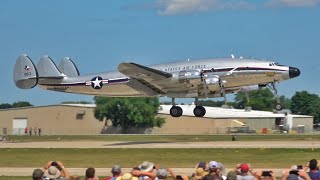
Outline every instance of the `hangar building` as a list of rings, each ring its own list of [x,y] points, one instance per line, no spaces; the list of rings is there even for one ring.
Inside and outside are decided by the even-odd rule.
[[[167,120],[163,127],[159,128],[145,129],[133,129],[131,133],[169,134],[223,134],[235,132],[254,133],[254,132],[271,133],[276,133],[282,130],[287,130],[291,129],[299,133],[312,131],[313,127],[313,116],[283,114],[279,114],[271,112],[261,111],[250,111],[235,109],[229,109],[210,107],[206,107],[207,113],[204,118],[193,117],[193,105],[185,105],[181,106],[185,114],[178,118],[171,117],[169,113],[170,105],[162,105],[159,110],[159,116],[163,117]],[[38,130],[41,127],[41,135],[66,135],[95,134],[116,133],[120,132],[118,128],[114,128],[108,123],[95,119],[94,114],[94,104],[58,104],[60,105],[38,106],[0,110],[0,134],[15,135],[28,135],[30,126],[32,129],[32,134],[34,134],[34,129]],[[24,132],[28,126],[28,133]]]

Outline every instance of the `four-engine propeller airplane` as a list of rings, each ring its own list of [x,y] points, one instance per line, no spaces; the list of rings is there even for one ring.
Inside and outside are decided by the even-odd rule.
[[[275,83],[299,76],[301,71],[298,68],[280,65],[277,62],[260,60],[240,58],[221,58],[192,60],[149,66],[145,66],[131,62],[126,62],[118,64],[118,71],[109,72],[86,75],[80,75],[78,69],[70,58],[64,57],[58,66],[47,56],[42,56],[36,67],[28,55],[23,54],[18,57],[15,65],[13,75],[13,79],[17,87],[24,89],[30,89],[37,85],[41,88],[48,90],[63,92],[104,96],[124,97],[135,96],[166,96],[172,98],[172,107],[170,111],[171,116],[178,117],[183,114],[181,107],[175,105],[175,98],[195,98],[194,116],[203,117],[206,113],[205,107],[198,105],[198,98],[204,98],[225,97],[229,93],[235,93],[241,91],[245,92],[259,89],[268,85],[276,92]]]

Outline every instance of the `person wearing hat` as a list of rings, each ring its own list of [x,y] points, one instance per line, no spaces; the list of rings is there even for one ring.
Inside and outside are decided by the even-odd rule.
[[[137,167],[141,170],[140,171],[138,170],[134,170],[131,172],[134,176],[141,177],[138,179],[142,178],[144,180],[152,180],[156,178],[156,174],[154,172],[155,169],[157,169],[155,165],[151,162],[146,161],[144,162]]]
[[[237,170],[240,170],[240,174],[237,175],[237,180],[254,180],[254,176],[252,175],[251,175],[247,174],[250,172],[252,174],[251,171],[249,164],[238,164],[237,166]]]
[[[156,174],[152,172],[147,172],[139,170],[136,168],[134,168],[131,172],[131,174],[135,177],[139,178],[139,180],[141,179],[142,180],[154,180],[156,178]]]
[[[33,176],[33,180],[43,180],[43,178],[44,172],[40,169],[36,169],[33,171],[32,178]]]
[[[204,176],[208,174],[209,173],[202,168],[203,167],[199,167],[195,170],[197,171],[192,175],[192,179],[195,180],[201,180]]]
[[[121,166],[119,165],[114,165],[111,170],[112,176],[111,177],[107,177],[102,180],[114,180],[118,177],[121,176]]]
[[[136,177],[130,173],[125,173],[121,176],[119,176],[115,179],[118,180],[138,180],[138,177]]]
[[[209,164],[209,174],[204,176],[203,179],[204,180],[222,180],[222,177],[220,173],[220,167],[221,169],[220,165],[222,164],[215,161],[210,161]]]
[[[44,168],[44,175],[45,177],[50,179],[51,180],[59,179],[60,180],[68,180],[70,177],[69,173],[66,168],[65,169],[62,163],[63,162],[57,161],[58,162],[49,161]]]

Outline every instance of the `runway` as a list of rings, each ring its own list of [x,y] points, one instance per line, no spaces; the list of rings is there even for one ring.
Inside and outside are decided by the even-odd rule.
[[[49,141],[45,142],[0,142],[0,148],[320,148],[320,141],[227,141],[197,142],[141,142],[119,141],[116,142],[114,141],[61,141]]]

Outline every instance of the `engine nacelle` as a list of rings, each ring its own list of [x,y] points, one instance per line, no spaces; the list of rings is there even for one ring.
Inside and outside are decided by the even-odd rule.
[[[180,71],[178,74],[174,74],[174,75],[171,79],[172,82],[180,83],[184,83],[196,85],[201,84],[201,72],[198,70],[182,70],[184,71]]]
[[[204,78],[207,85],[219,84],[220,83],[220,79],[218,75],[210,75],[212,76],[205,75],[205,77]]]

